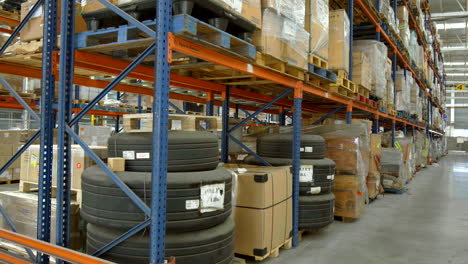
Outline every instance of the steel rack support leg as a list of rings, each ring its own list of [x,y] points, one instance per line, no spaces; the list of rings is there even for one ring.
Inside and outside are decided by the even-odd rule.
[[[55,68],[53,58],[53,52],[56,47],[56,36],[57,2],[54,0],[45,0],[44,9],[44,24],[42,66],[42,80],[41,86],[42,90],[41,101],[41,133],[40,156],[38,196],[37,238],[50,243],[51,209],[51,195],[53,152],[53,138],[54,120],[55,112],[53,108],[54,93],[55,87]],[[37,262],[41,264],[45,264],[49,263],[49,256],[44,254],[38,254],[37,258]]]
[[[236,104],[235,106],[234,119],[239,119],[239,112],[240,108],[239,104]]]
[[[329,113],[326,114],[318,120],[313,123],[312,125],[317,125],[321,122],[325,120],[339,111],[347,105],[343,105],[341,106],[340,106]]]
[[[301,164],[300,159],[301,137],[301,129],[302,121],[301,123],[302,111],[302,104],[303,88],[301,82],[294,90],[294,97],[293,128],[292,164],[293,184],[293,221],[292,246],[297,247],[299,243],[298,233],[299,223],[299,177]]]
[[[116,116],[115,119],[115,133],[119,133],[120,127],[120,116]],[[75,132],[76,134],[76,131]]]
[[[392,77],[394,84],[393,90],[394,94],[394,101],[393,103],[395,107],[394,111],[395,109],[396,111],[396,107],[397,91],[396,81],[397,63],[397,55],[395,50],[393,54],[392,65]]]
[[[285,110],[283,106],[279,106],[279,125],[281,126],[285,126],[286,120],[286,115]]]
[[[70,233],[70,217],[71,187],[71,139],[66,131],[66,124],[70,121],[72,113],[72,99],[74,67],[74,40],[75,18],[75,3],[72,1],[63,1],[61,8],[61,39],[59,69],[59,90],[58,113],[58,133],[57,161],[57,178],[57,195],[56,224],[56,244],[63,247],[69,247]],[[60,259],[57,263],[64,263]]]
[[[377,115],[375,115],[373,122],[372,133],[377,134],[379,133],[379,116]]]
[[[349,30],[350,28],[349,39],[350,46],[349,51],[349,70],[348,77],[350,81],[352,81],[353,69],[353,41],[354,25],[353,27],[354,19],[354,0],[348,0],[348,14],[350,25]]]
[[[394,118],[392,121],[392,130],[391,128],[392,134],[392,147],[395,147],[395,141],[396,125],[396,121]]]
[[[380,4],[381,0],[376,0],[375,5],[377,6],[375,6],[378,13],[380,13],[381,9],[380,11]],[[380,31],[377,31],[375,37],[377,41],[380,41],[381,39],[381,35]]]
[[[229,146],[229,115],[230,107],[229,109],[230,99],[230,88],[231,87],[227,86],[225,91],[222,94],[222,126],[221,147],[221,162],[227,163],[228,162]]]
[[[407,134],[407,128],[406,124],[404,125],[403,126],[403,132],[406,137]]]
[[[167,167],[168,135],[168,107],[170,87],[170,67],[168,61],[168,34],[170,30],[172,15],[172,0],[158,0],[156,6],[156,21],[157,19],[155,39],[156,40],[155,59],[155,63],[153,115],[153,158],[151,211],[150,246],[150,264],[160,264],[164,263],[165,251],[166,212]]]
[[[80,87],[79,85],[75,85],[74,90],[74,98],[75,100],[79,100],[80,98]],[[75,133],[79,134],[79,123],[76,123],[74,127]],[[120,100],[119,96],[119,92],[117,95],[117,100]],[[118,128],[117,127],[116,132],[118,132]]]
[[[142,95],[139,94],[138,96],[137,107],[137,113],[142,113]]]
[[[352,124],[352,113],[353,109],[352,105],[347,105],[346,108],[347,108],[346,111],[346,123],[348,124]]]
[[[415,140],[415,128],[416,127],[412,126],[412,141],[414,144]]]
[[[207,92],[206,95],[206,115],[209,116],[213,116],[214,114],[214,96],[212,92]]]

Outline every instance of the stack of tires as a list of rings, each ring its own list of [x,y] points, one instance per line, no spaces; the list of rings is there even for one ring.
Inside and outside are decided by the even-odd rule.
[[[301,159],[300,182],[299,221],[299,230],[314,230],[322,228],[332,223],[334,219],[334,206],[335,198],[332,192],[334,184],[335,167],[335,162],[325,157],[326,148],[325,141],[322,137],[315,135],[301,135]],[[292,154],[293,138],[291,134],[270,134],[257,138],[257,154],[273,166],[292,166]],[[248,156],[243,162],[256,165],[264,165],[252,156]]]
[[[234,262],[234,224],[231,218],[232,176],[228,171],[218,166],[219,161],[217,137],[208,132],[168,132],[168,159],[165,250],[167,256],[176,257],[177,264],[207,263],[226,264]],[[82,190],[83,194],[81,216],[88,222],[87,231],[87,252],[91,254],[135,226],[148,218],[114,182],[99,167],[93,166],[84,171],[82,175]],[[115,173],[127,186],[149,206],[151,202],[152,133],[119,133],[108,139],[109,157],[122,157],[126,159],[125,171]],[[149,263],[149,234],[149,228],[120,243],[99,257],[118,263]]]

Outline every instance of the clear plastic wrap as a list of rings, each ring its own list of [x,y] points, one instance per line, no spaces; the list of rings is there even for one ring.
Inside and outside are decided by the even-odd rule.
[[[26,193],[15,191],[5,191],[0,193],[0,204],[5,212],[10,218],[16,228],[18,233],[35,239],[37,236],[37,220],[38,197],[37,193]],[[70,248],[78,250],[82,247],[83,239],[80,227],[80,212],[79,203],[72,201],[70,209],[70,227],[69,231],[70,237]],[[51,202],[51,223],[56,223],[56,210],[57,206],[56,199],[52,197]],[[55,243],[55,234],[56,224],[51,224],[51,243]],[[8,222],[2,216],[1,224],[1,228],[9,230]]]
[[[309,33],[304,28],[288,18],[281,16],[278,12],[271,8],[263,9],[263,20],[262,29],[255,32],[252,38],[252,42],[257,48],[257,50],[278,60],[286,62],[294,66],[305,69],[307,68],[307,56],[309,49]]]
[[[330,20],[329,33],[330,31],[329,42],[329,69],[339,69],[344,70],[348,73],[350,60],[349,55],[349,48],[350,46],[349,41],[350,22],[345,10],[340,9],[331,11],[329,16]]]
[[[371,85],[370,89],[374,92],[377,97],[383,98],[385,97],[385,93],[387,81],[386,79],[385,72],[381,69],[385,69],[386,65],[387,57],[387,47],[381,42],[374,40],[356,40],[353,44],[353,51],[361,52],[365,53],[369,61],[370,65],[373,65],[370,69],[370,76]]]
[[[370,90],[371,84],[369,76],[369,72],[371,67],[369,63],[369,60],[366,55],[362,52],[353,52],[353,81],[357,84],[361,85]]]
[[[304,28],[305,6],[305,0],[262,0],[262,9],[270,8],[285,17]]]
[[[403,189],[406,182],[407,178],[405,171],[405,167],[403,154],[400,150],[391,148],[382,148],[381,170],[382,182],[384,188],[399,190]]]
[[[381,143],[382,138],[381,134],[370,134],[370,153],[369,168],[369,172],[366,180],[369,198],[375,198],[382,191],[381,184]]]
[[[387,101],[388,104],[394,104],[394,85],[393,80],[388,80],[387,83],[386,95],[385,97]]]
[[[398,111],[402,111],[409,112],[410,108],[409,110],[410,96],[408,88],[407,90],[397,91],[396,98],[396,104],[395,109]]]
[[[305,27],[306,31],[310,33],[310,53],[314,54],[328,60],[329,54],[328,46],[329,46],[329,0],[306,0],[306,6]]]

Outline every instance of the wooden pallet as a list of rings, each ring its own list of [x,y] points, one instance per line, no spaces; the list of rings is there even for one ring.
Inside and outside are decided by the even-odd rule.
[[[19,191],[22,192],[28,193],[33,192],[37,192],[38,190],[38,185],[37,183],[20,180],[19,183]],[[82,191],[77,189],[73,189],[71,190],[71,194],[72,200],[73,200],[81,204],[82,198]],[[56,198],[56,194],[57,188],[54,186],[52,186],[52,198]]]
[[[262,54],[264,53],[257,52],[255,62],[257,65],[268,68],[281,73],[286,74],[297,79],[304,80],[306,75],[306,70],[290,65],[286,62],[267,54]]]
[[[188,131],[221,131],[221,118],[212,116],[190,115],[185,115],[169,114],[169,130]],[[123,125],[124,131],[129,132],[153,132],[152,123],[153,113],[143,113],[141,114],[128,114],[123,116]],[[141,120],[145,120],[147,125],[146,127],[139,127]]]
[[[357,93],[365,97],[365,98],[369,98],[370,91],[371,90],[366,87],[360,84],[357,84]]]
[[[348,72],[346,70],[340,69],[332,69],[336,74],[338,79],[349,79]]]
[[[309,64],[308,71],[308,72],[305,77],[305,82],[318,86],[323,87],[325,83],[326,84],[332,83],[336,83],[337,79],[336,75],[333,71],[325,69],[313,64]]]
[[[331,84],[328,90],[333,93],[337,94],[350,98],[354,99],[355,95],[356,94],[347,88],[342,86],[333,86]]]
[[[289,239],[284,242],[284,243],[277,247],[273,249],[263,256],[245,255],[239,255],[239,257],[244,257],[248,259],[249,258],[253,259],[256,261],[262,261],[268,258],[275,258],[279,257],[280,251],[280,249],[291,249],[292,247],[292,238]]]
[[[319,231],[319,229],[314,229],[316,230],[299,230],[298,233],[298,240],[301,241],[303,240],[303,236],[308,235],[314,235],[318,233]]]
[[[336,216],[335,214],[335,220],[342,221],[340,222],[347,223],[351,223],[356,221],[358,219],[356,218],[346,217],[340,216]]]
[[[18,179],[13,179],[3,180],[4,179],[0,180],[0,185],[5,185],[16,184],[20,182],[20,180]]]
[[[328,61],[322,58],[321,57],[314,54],[309,54],[309,64],[311,64],[323,69],[328,69]],[[310,63],[311,62],[313,63]]]
[[[391,116],[396,116],[397,115],[397,111],[393,110],[388,110],[388,114],[393,115]]]

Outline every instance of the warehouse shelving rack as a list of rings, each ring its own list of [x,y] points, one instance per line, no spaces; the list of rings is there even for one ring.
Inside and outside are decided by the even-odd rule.
[[[324,113],[323,120],[332,115],[344,117],[349,124],[353,118],[365,118],[374,120],[373,132],[377,134],[379,125],[385,125],[390,121],[394,142],[397,123],[405,132],[409,126],[413,130],[426,130],[429,137],[444,135],[441,131],[437,131],[428,124],[415,123],[388,114],[349,98],[334,94],[307,82],[251,63],[243,59],[220,52],[174,35],[170,31],[172,16],[172,0],[156,0],[156,28],[153,30],[105,0],[97,0],[155,40],[132,62],[77,50],[74,46],[74,21],[75,7],[72,1],[64,1],[61,8],[60,51],[57,50],[57,5],[55,0],[39,0],[26,17],[17,27],[8,41],[0,50],[1,55],[37,9],[44,3],[45,20],[42,57],[40,65],[10,63],[0,60],[0,73],[42,79],[42,91],[40,117],[34,110],[40,109],[27,105],[13,89],[8,89],[20,103],[7,105],[3,102],[0,107],[25,108],[36,121],[40,122],[42,128],[0,169],[0,173],[7,169],[37,138],[41,139],[38,223],[38,240],[50,241],[51,213],[52,164],[53,128],[58,127],[58,157],[59,163],[57,189],[57,209],[56,236],[57,245],[66,247],[68,243],[70,209],[70,143],[75,140],[85,151],[149,218],[93,254],[99,256],[114,246],[147,227],[151,229],[151,263],[163,263],[164,255],[168,119],[169,98],[207,105],[207,115],[214,115],[214,106],[221,106],[223,123],[221,161],[228,161],[229,138],[239,144],[247,151],[256,156],[253,152],[229,134],[262,112],[279,115],[280,124],[285,125],[286,116],[290,115],[293,122],[293,246],[298,245],[298,214],[301,120],[311,113]],[[153,96],[153,153],[152,196],[151,205],[147,205],[106,166],[74,132],[73,127],[86,114],[111,90]],[[225,85],[195,78],[178,75],[170,72],[170,63],[175,52],[216,64],[275,84],[276,95],[269,95],[245,90],[234,85]],[[430,104],[444,112],[431,95],[392,40],[383,30],[377,17],[363,0],[348,0],[347,5],[348,14],[353,14],[354,8],[359,8],[375,26],[377,35],[385,39],[393,52],[393,76],[395,80],[396,64],[402,66],[414,75],[422,91],[427,94]],[[79,112],[71,107],[74,85],[102,88],[101,93]],[[247,111],[254,111],[248,117],[233,127],[229,127],[229,109],[239,107]],[[77,68],[117,76],[111,81],[98,80],[77,74]],[[152,88],[119,83],[127,77],[154,83]],[[59,81],[58,119],[54,120],[55,112],[53,106],[55,81]],[[171,92],[170,86],[201,92],[201,96],[190,95]],[[154,55],[154,66],[139,65],[150,55]],[[40,253],[36,261],[40,263],[49,263],[49,255]],[[8,217],[0,206],[0,212],[10,225],[15,230]],[[350,27],[350,40],[352,44],[353,27]],[[253,106],[246,102],[254,102],[263,106]],[[353,15],[349,17],[353,25]]]

